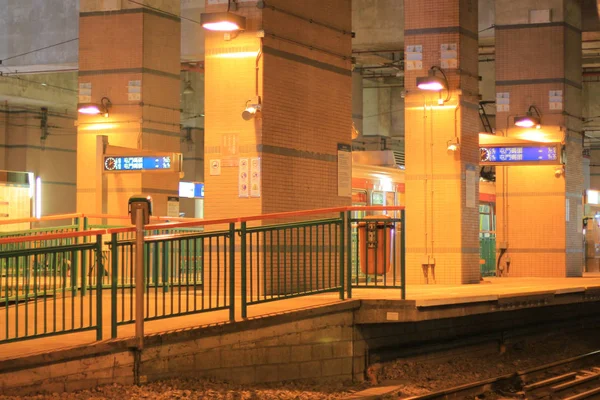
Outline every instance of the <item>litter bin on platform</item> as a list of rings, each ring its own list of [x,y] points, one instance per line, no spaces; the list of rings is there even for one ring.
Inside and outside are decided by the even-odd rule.
[[[392,235],[394,222],[384,221],[391,218],[386,215],[380,215],[376,216],[370,216],[364,217],[364,221],[358,222],[358,241],[361,272],[368,275],[381,275],[389,272],[391,265]]]

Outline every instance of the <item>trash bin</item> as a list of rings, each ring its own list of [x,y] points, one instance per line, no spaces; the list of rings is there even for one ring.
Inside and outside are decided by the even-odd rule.
[[[392,236],[393,228],[393,222],[382,221],[391,218],[386,215],[379,215],[377,216],[368,216],[364,218],[365,221],[358,222],[358,241],[361,272],[368,275],[381,275],[389,272],[391,265],[391,254],[393,238]]]

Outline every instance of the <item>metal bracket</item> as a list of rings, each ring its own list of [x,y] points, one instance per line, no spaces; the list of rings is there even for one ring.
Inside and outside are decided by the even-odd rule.
[[[367,222],[367,247],[370,248],[376,248],[377,246],[377,223],[375,222]]]

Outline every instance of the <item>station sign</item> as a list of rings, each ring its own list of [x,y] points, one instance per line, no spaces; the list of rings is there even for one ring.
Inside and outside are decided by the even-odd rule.
[[[542,144],[536,143],[535,144],[505,145],[487,145],[484,147],[480,147],[480,165],[557,165],[562,163],[562,143],[546,143]]]
[[[183,198],[204,198],[204,183],[196,182],[191,182],[179,181],[179,196]]]
[[[137,172],[162,171],[179,172],[181,165],[181,154],[177,153],[173,153],[171,154],[143,155],[111,156],[105,156],[103,163],[103,170],[107,172]]]

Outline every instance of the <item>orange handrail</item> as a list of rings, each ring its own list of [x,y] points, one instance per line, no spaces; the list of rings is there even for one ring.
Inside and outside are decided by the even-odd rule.
[[[71,238],[91,236],[103,235],[108,233],[106,229],[102,229],[98,230],[92,230],[75,232],[63,233],[58,233],[46,234],[34,236],[26,236],[7,238],[0,239],[0,244],[6,244],[19,243],[33,241],[40,241]]]
[[[32,217],[28,218],[14,219],[0,220],[0,225],[6,225],[24,223],[38,222],[51,221],[66,219],[70,219],[84,217],[84,214],[72,213],[74,214],[59,214],[46,216],[38,218]]]
[[[209,220],[197,219],[192,220],[184,219],[188,222],[182,222],[155,224],[150,224],[145,226],[145,230],[152,230],[193,227],[263,220],[270,220],[303,216],[318,215],[351,211],[399,211],[406,208],[403,206],[345,206],[339,207],[310,210],[304,210],[289,212],[275,213],[251,216]],[[91,236],[118,233],[135,232],[135,227],[131,226],[129,227],[115,228],[63,233],[36,235],[0,239],[0,244],[15,243],[30,241],[36,241]],[[68,214],[78,216],[85,216],[85,214]],[[97,218],[97,215],[88,215],[88,217]],[[50,216],[56,219],[62,219],[58,216]],[[157,217],[159,218],[172,219],[167,217]],[[111,218],[104,215],[102,218]],[[120,216],[119,219],[128,218]],[[66,216],[60,216],[64,219]]]

